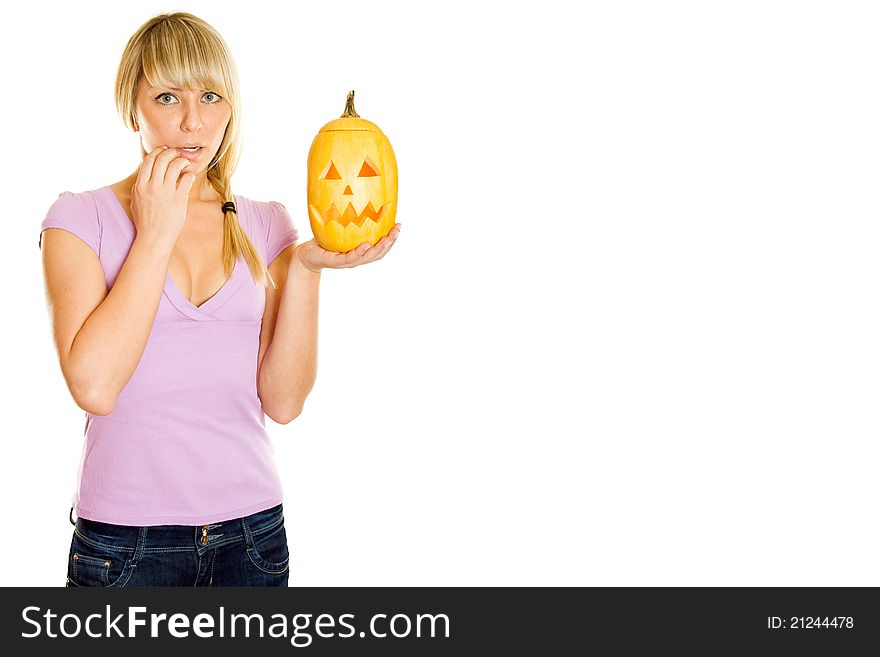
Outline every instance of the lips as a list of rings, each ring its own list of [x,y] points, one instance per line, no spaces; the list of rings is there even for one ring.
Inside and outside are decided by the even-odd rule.
[[[197,150],[191,151],[182,150],[181,148],[176,148],[177,151],[180,157],[193,161],[199,158],[203,149],[202,147]]]

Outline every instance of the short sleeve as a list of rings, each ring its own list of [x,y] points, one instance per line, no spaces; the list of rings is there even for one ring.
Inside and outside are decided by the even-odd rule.
[[[267,228],[267,255],[266,266],[270,264],[281,251],[295,243],[298,238],[298,232],[285,206],[278,202],[270,201],[269,205],[271,210]]]
[[[50,207],[45,218],[42,223],[38,241],[38,247],[42,248],[42,234],[48,228],[61,228],[74,234],[94,250],[95,254],[100,256],[100,236],[101,232],[97,208],[93,200],[82,194],[76,194],[69,192],[62,192],[59,197]]]

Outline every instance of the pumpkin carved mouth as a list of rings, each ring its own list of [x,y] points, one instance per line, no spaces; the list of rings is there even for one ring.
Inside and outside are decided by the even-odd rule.
[[[378,211],[373,207],[370,201],[360,213],[356,211],[351,202],[349,202],[342,214],[332,202],[329,208],[323,211],[319,211],[313,204],[309,206],[314,216],[320,220],[321,224],[326,226],[329,222],[335,222],[344,227],[353,222],[357,227],[362,227],[365,221],[370,220],[374,222],[378,225],[389,207],[390,203],[386,203],[380,207]]]

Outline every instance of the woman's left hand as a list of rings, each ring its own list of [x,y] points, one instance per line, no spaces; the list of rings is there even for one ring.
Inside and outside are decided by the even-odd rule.
[[[297,245],[294,252],[294,258],[307,269],[318,274],[322,268],[351,268],[380,259],[387,254],[400,233],[401,224],[397,222],[387,236],[381,238],[373,247],[369,242],[365,242],[354,249],[344,253],[339,253],[326,250],[319,245],[314,238]]]

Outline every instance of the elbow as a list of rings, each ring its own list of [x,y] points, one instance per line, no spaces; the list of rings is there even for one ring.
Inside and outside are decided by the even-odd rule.
[[[313,375],[309,384],[304,388],[300,386],[293,390],[287,389],[281,394],[274,394],[260,379],[259,373],[257,391],[264,414],[272,419],[275,423],[285,425],[290,423],[302,413],[306,399],[311,391],[315,381],[315,376]]]
[[[116,401],[116,395],[109,395],[101,388],[107,388],[95,380],[94,372],[85,372],[75,368],[62,360],[61,367],[65,382],[71,395],[77,406],[92,415],[108,415],[113,411]]]
[[[79,407],[92,415],[99,416],[105,416],[111,414],[115,404],[111,402],[106,402],[101,400],[83,399],[74,399]]]
[[[109,415],[114,409],[116,400],[106,395],[102,395],[93,389],[84,389],[73,386],[69,386],[72,395],[78,407],[92,415],[101,416]]]
[[[278,424],[284,425],[288,424],[298,417],[301,414],[303,406],[299,405],[288,409],[281,413],[275,413],[271,414],[267,413],[272,420]]]

